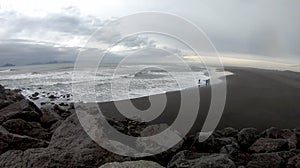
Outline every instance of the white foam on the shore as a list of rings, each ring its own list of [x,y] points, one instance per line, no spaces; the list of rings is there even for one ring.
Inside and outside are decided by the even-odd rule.
[[[147,69],[141,73],[135,74],[127,73],[126,71],[122,74],[115,75],[112,80],[112,74],[114,74],[114,67],[107,67],[96,73],[90,70],[74,72],[72,68],[54,67],[47,67],[47,70],[43,71],[37,68],[27,71],[22,72],[22,68],[17,71],[19,72],[8,72],[0,76],[0,83],[12,89],[22,89],[22,93],[28,97],[37,92],[39,93],[39,97],[38,102],[49,101],[48,95],[54,95],[58,97],[68,94],[72,94],[72,84],[85,85],[89,82],[95,83],[95,89],[98,102],[113,101],[118,100],[129,99],[152,95],[173,91],[182,90],[187,88],[199,86],[198,82],[199,78],[201,81],[200,86],[205,86],[205,81],[208,77],[207,72],[198,70],[192,72],[182,71],[174,69],[173,75],[175,74],[180,79],[181,87],[171,74],[165,71]],[[111,88],[111,82],[115,82],[120,84],[130,82],[129,93],[125,90],[118,90],[116,97],[112,97]],[[212,69],[210,73],[213,82],[214,81],[221,82],[220,76],[225,74]],[[82,97],[82,100],[90,96],[85,88],[81,90],[77,90]],[[81,73],[82,78],[74,80],[72,78],[73,73]],[[65,99],[59,98],[58,101],[72,101],[72,98]],[[196,78],[191,80],[191,76],[192,75]],[[92,81],[88,81],[85,79],[93,79]],[[126,68],[133,68],[135,67],[129,66]],[[143,65],[140,65],[143,69]]]

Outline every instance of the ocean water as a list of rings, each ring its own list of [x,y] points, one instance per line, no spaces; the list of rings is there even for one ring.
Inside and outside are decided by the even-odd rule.
[[[0,84],[12,89],[21,89],[24,96],[29,96],[38,91],[40,97],[38,101],[47,101],[49,95],[55,95],[59,98],[56,100],[67,101],[72,101],[72,96],[67,98],[59,95],[73,94],[72,86],[73,84],[85,86],[91,84],[96,89],[87,90],[84,86],[82,90],[77,87],[76,94],[82,95],[80,101],[84,101],[88,97],[91,90],[96,95],[97,101],[101,102],[118,100],[141,97],[156,94],[198,86],[198,80],[201,79],[201,85],[206,85],[204,80],[208,78],[207,71],[199,67],[193,67],[191,71],[175,65],[126,65],[116,70],[117,66],[114,64],[106,64],[101,66],[97,71],[90,69],[87,67],[82,71],[74,71],[73,64],[53,64],[49,65],[41,65],[5,68],[0,68]],[[112,93],[112,89],[114,89],[113,95]]]

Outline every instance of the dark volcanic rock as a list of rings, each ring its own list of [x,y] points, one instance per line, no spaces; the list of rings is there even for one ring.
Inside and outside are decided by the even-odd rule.
[[[246,149],[252,145],[259,137],[257,129],[253,128],[245,128],[241,130],[237,135],[237,139],[239,144],[242,149]]]
[[[167,165],[169,160],[171,160],[174,155],[179,151],[180,151],[184,142],[184,140],[179,141],[177,144],[170,148],[167,147],[162,144],[161,144],[149,139],[149,140],[136,141],[136,146],[141,149],[142,149],[144,153],[152,153],[152,151],[155,151],[165,149],[160,153],[148,158],[154,158],[150,160],[154,160],[162,165]],[[165,129],[169,128],[170,127],[166,124],[157,124],[153,125],[148,126],[140,132],[141,137],[146,137],[155,135],[160,133],[166,130],[166,136],[163,138],[164,142],[172,142],[173,139],[169,138],[172,137],[170,133],[176,133],[178,137],[181,137],[180,133],[175,131],[169,131]]]
[[[293,131],[288,129],[281,129],[274,127],[272,127],[262,132],[261,137],[268,138],[279,139],[281,138],[289,140],[289,147],[292,148],[296,148],[298,141],[296,132]]]
[[[274,127],[270,127],[272,128],[267,129],[261,133],[261,137],[268,138],[281,138],[281,136],[283,132],[281,129]]]
[[[287,168],[299,168],[300,166],[300,154],[297,155],[289,159],[286,165]]]
[[[274,153],[264,153],[262,154],[254,154],[252,160],[248,163],[246,167],[249,168],[280,168],[284,166],[284,161],[278,154]]]
[[[0,87],[0,93],[3,93],[5,89],[1,84]]]
[[[141,133],[147,126],[144,122],[139,122],[131,120],[124,119],[120,120],[113,118],[109,118],[111,119],[107,119],[109,124],[115,128],[115,129],[124,134],[137,137],[140,136],[142,136]],[[71,107],[70,110],[72,110]]]
[[[19,92],[19,90],[14,90],[6,89],[2,86],[0,84],[0,109],[1,109],[17,101],[24,99],[24,95],[23,97]]]
[[[4,128],[1,125],[0,128],[0,145],[1,143],[0,150],[0,154],[4,153],[5,151],[14,149],[21,150],[25,150],[31,148],[47,147],[48,146],[48,142],[41,140],[33,138],[27,136],[23,136],[10,133]],[[1,165],[0,167],[2,167]]]
[[[104,165],[98,168],[163,168],[163,166],[162,166],[157,163],[150,161],[142,160],[138,160],[140,161],[134,161],[118,162],[108,163]]]
[[[0,167],[32,167],[36,168],[45,167],[88,167],[86,168],[98,167],[103,164],[110,162],[120,162],[128,160],[128,158],[116,155],[102,148],[97,144],[89,138],[89,137],[82,128],[78,120],[76,115],[72,115],[61,124],[56,130],[54,134],[48,147],[43,149],[41,148],[35,149],[31,149],[24,151],[16,151],[12,150],[0,155]],[[103,139],[104,143],[109,140]]]
[[[6,115],[6,113],[9,113],[23,111],[34,111],[40,114],[42,114],[41,110],[33,103],[32,102],[25,99],[22,99],[22,100],[14,102],[15,103],[12,103],[8,106],[0,110],[0,116]]]
[[[290,130],[283,130],[283,134],[282,132],[281,137],[288,140],[289,142],[289,147],[290,149],[297,148],[298,141],[297,134],[294,132]]]
[[[239,131],[238,130],[231,127],[227,127],[221,130],[215,130],[212,135],[215,137],[235,137],[235,139]]]
[[[49,141],[51,137],[51,134],[47,132],[44,128],[42,128],[40,124],[36,122],[27,122],[21,119],[12,119],[3,123],[2,126],[7,130],[12,133],[22,135],[26,135],[34,138],[47,140]]]
[[[239,131],[238,130],[231,127],[226,127],[228,128],[225,128],[219,131],[221,132],[223,137],[236,137]]]
[[[259,138],[249,149],[249,151],[257,153],[266,153],[279,151],[283,150],[289,150],[289,145],[288,140],[282,139],[277,139],[263,138]]]
[[[7,120],[12,119],[22,119],[29,122],[40,122],[40,117],[42,116],[38,113],[34,111],[20,111],[22,112],[17,112],[12,114],[8,116],[7,115]]]
[[[32,94],[32,97],[36,97],[40,94],[38,92],[34,92],[36,93]]]
[[[25,99],[23,99],[23,100],[12,103],[6,107],[0,110],[0,124],[1,124],[7,120],[13,118],[21,118],[25,120],[30,120],[35,121],[39,120],[39,117],[37,117],[42,115],[42,113],[38,107],[36,106],[31,102]],[[32,113],[35,112],[35,114]]]
[[[188,151],[181,151],[175,155],[169,163],[167,167],[170,168],[188,168],[186,167],[193,168],[199,168],[197,167],[206,168],[212,168],[210,167],[219,168],[235,168],[235,165],[233,161],[229,159],[228,155],[222,154],[215,154],[199,153],[195,153]]]
[[[44,112],[41,118],[40,117],[40,122],[42,126],[42,127],[47,128],[51,128],[51,126],[55,124],[57,122],[62,120],[62,119],[59,115],[54,112],[52,112],[44,111]]]
[[[72,112],[63,108],[56,104],[53,106],[54,113],[55,112],[61,117],[65,119],[65,118],[69,117],[72,113]]]
[[[68,106],[68,104],[63,102],[59,103],[60,106]]]
[[[281,151],[276,153],[278,154],[278,155],[286,161],[292,157],[296,155],[296,152],[290,151]]]
[[[296,132],[297,142],[297,146],[296,144],[297,149],[300,149],[300,132]]]
[[[52,95],[48,96],[48,98],[52,100],[53,100],[57,98],[56,96]]]
[[[11,101],[0,99],[0,109],[1,109],[8,106],[8,105],[12,103]]]
[[[220,153],[232,155],[230,156],[237,156],[240,152],[241,154],[240,148],[238,144],[234,143],[235,144],[231,144],[223,146],[220,150]]]
[[[235,138],[231,137],[214,137],[214,135],[211,135],[208,139],[203,142],[199,142],[198,137],[198,136],[194,138],[196,138],[193,143],[191,147],[192,150],[193,148],[193,151],[202,152],[215,153],[219,153],[222,147],[226,146],[227,145],[233,145],[238,146],[237,141]]]
[[[2,86],[0,84],[0,109],[4,108],[13,103],[17,101],[19,101],[25,98],[21,95],[18,90],[14,90],[6,89]]]

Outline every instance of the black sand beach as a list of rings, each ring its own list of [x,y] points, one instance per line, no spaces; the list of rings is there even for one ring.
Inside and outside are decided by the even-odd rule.
[[[282,128],[294,128],[300,126],[299,119],[300,121],[300,73],[289,71],[263,70],[262,69],[228,67],[224,70],[234,73],[234,75],[227,76],[227,94],[225,107],[223,115],[217,129],[228,127],[240,128],[253,127],[262,130],[272,126]],[[168,102],[165,109],[161,116],[160,116],[151,123],[166,123],[170,124],[176,118],[178,110],[180,106],[180,92],[176,91],[167,93]],[[201,87],[200,90],[201,98],[199,111],[197,120],[191,132],[196,132],[200,131],[210,105],[210,87]],[[100,103],[99,106],[107,117],[111,115],[121,117],[115,107],[110,101],[106,103]],[[132,103],[139,109],[147,109],[149,106],[149,97],[132,99]],[[191,88],[195,90],[199,88]]]

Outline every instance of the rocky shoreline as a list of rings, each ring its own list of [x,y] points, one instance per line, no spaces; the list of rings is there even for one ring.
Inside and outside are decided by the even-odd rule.
[[[183,141],[167,151],[160,154],[143,158],[131,158],[114,154],[102,148],[90,139],[81,126],[75,113],[74,106],[69,103],[64,104],[46,103],[38,107],[28,99],[21,95],[19,90],[12,90],[6,89],[0,85],[0,167],[99,167],[103,168],[122,167],[153,167],[157,168],[164,167],[170,168],[191,167],[247,167],[251,168],[266,167],[281,167],[296,168],[300,167],[300,128],[290,129],[281,129],[272,127],[261,132],[254,128],[244,128],[239,130],[232,128],[226,128],[215,131],[206,141],[199,143],[197,134],[185,137]],[[169,125],[163,124],[149,125],[128,120],[115,120],[113,119],[108,122],[120,132],[133,136],[145,136],[165,129]]]

